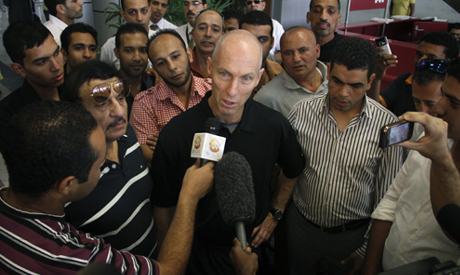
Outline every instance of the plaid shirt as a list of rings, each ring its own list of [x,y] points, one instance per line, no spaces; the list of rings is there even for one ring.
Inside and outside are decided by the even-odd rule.
[[[176,95],[162,79],[157,85],[145,91],[140,92],[135,98],[133,104],[130,118],[130,122],[134,129],[140,144],[146,144],[147,137],[151,135],[158,135],[163,128],[171,119],[187,110]],[[192,84],[190,101],[188,105],[188,109],[194,106],[200,102],[208,90],[211,90],[211,80],[192,76]]]

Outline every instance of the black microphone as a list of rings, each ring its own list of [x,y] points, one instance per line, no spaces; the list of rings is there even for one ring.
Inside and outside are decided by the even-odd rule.
[[[244,156],[236,152],[230,152],[225,154],[219,162],[214,166],[214,188],[217,200],[222,217],[225,223],[231,226],[235,226],[238,240],[241,242],[243,250],[247,248],[247,241],[245,228],[245,224],[252,222],[255,219],[256,205],[251,168]]]
[[[214,135],[218,135],[220,128],[220,121],[219,121],[215,118],[208,118],[205,123],[205,127],[204,131],[206,132]],[[210,161],[211,160],[204,159],[202,158],[200,162],[200,167],[204,166],[206,163]]]

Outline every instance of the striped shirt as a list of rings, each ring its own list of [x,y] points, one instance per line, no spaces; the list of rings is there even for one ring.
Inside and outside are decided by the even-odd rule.
[[[348,124],[345,129],[341,132],[329,107],[329,98],[328,94],[321,94],[307,99],[296,104],[288,115],[288,119],[296,132],[298,140],[301,146],[306,159],[306,166],[296,185],[293,193],[294,203],[307,220],[324,227],[335,227],[356,220],[369,218],[375,208],[383,197],[401,165],[402,150],[398,147],[392,147],[385,149],[379,148],[380,130],[382,126],[395,122],[397,118],[389,111],[371,99],[365,97],[362,110]]]
[[[100,238],[96,238],[89,234],[82,233],[69,223],[65,221],[64,216],[59,216],[27,212],[12,207],[0,198],[0,274],[74,274],[91,262],[104,262],[114,266],[123,274],[159,274],[159,268],[156,262],[145,257],[133,255],[127,252],[121,252],[114,249]],[[0,192],[4,192],[7,188],[2,188]]]
[[[68,204],[65,209],[66,220],[81,230],[102,238],[116,249],[150,257],[156,246],[156,231],[154,225],[153,210],[150,198],[153,186],[149,171],[132,127],[128,125],[126,134],[117,140],[120,159],[120,164],[107,159],[101,169],[101,175],[97,186],[88,196],[81,200]]]

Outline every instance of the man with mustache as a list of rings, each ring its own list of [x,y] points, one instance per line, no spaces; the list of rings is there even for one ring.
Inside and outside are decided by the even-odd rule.
[[[18,111],[25,106],[31,103],[44,100],[54,100],[59,101],[60,97],[58,88],[64,81],[63,54],[48,29],[39,22],[35,21],[20,21],[10,25],[5,32],[3,36],[3,43],[7,53],[12,61],[10,65],[11,70],[23,77],[24,81],[22,86],[0,101],[0,152],[3,152],[3,139],[7,132],[6,128],[11,117]]]
[[[50,13],[48,21],[43,24],[49,29],[55,40],[60,47],[61,43],[60,36],[62,32],[68,25],[73,24],[75,19],[81,18],[83,15],[83,0],[45,0],[45,5],[47,6]]]
[[[184,8],[184,13],[188,23],[178,27],[176,30],[178,32],[185,43],[187,48],[189,45],[193,39],[192,36],[192,32],[196,15],[197,14],[202,10],[207,9],[207,4],[206,0],[186,0],[183,2]]]
[[[341,17],[340,12],[340,0],[312,0],[309,5],[310,10],[307,14],[307,23],[311,23],[311,28],[315,34],[316,41],[320,46],[320,57],[318,58],[321,62],[330,63],[331,56],[334,49],[338,42],[339,42],[345,37],[335,32],[336,27],[340,24]]]
[[[211,59],[217,42],[224,32],[224,19],[221,13],[214,10],[201,10],[196,16],[194,23],[194,28],[192,33],[194,41],[196,45],[192,50],[193,58],[191,62],[191,69],[194,75],[203,78],[208,78],[211,76],[207,71],[207,60]]]
[[[158,31],[156,30],[168,28],[175,29],[177,28],[177,26],[171,23],[164,18],[165,13],[166,13],[168,8],[169,0],[151,0],[150,8],[151,8],[150,26],[149,26],[151,30]]]
[[[127,104],[125,98],[129,92],[129,86],[118,77],[118,72],[111,66],[101,61],[94,60],[80,63],[68,74],[63,95],[63,99],[82,105],[90,112],[104,131],[107,147],[105,162],[100,167],[101,173],[98,184],[94,190],[84,199],[67,204],[65,210],[67,220],[78,229],[102,238],[116,249],[148,257],[156,258],[156,234],[150,198],[153,186],[149,171],[133,129],[127,122]]]
[[[190,49],[186,49],[184,42],[176,31],[169,29],[165,29],[157,32],[150,40],[148,46],[149,57],[155,70],[161,76],[161,80],[153,87],[138,94],[134,100],[130,122],[134,128],[146,160],[149,166],[155,149],[157,139],[160,132],[170,119],[184,112],[199,103],[202,99],[207,91],[211,89],[211,85],[209,80],[194,76],[191,72],[190,64],[193,60],[193,56]]]

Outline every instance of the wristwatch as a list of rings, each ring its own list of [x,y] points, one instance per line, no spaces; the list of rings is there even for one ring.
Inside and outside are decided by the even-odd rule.
[[[280,221],[282,218],[284,213],[280,209],[276,209],[272,207],[270,207],[270,212],[273,216],[273,219],[277,221]]]

